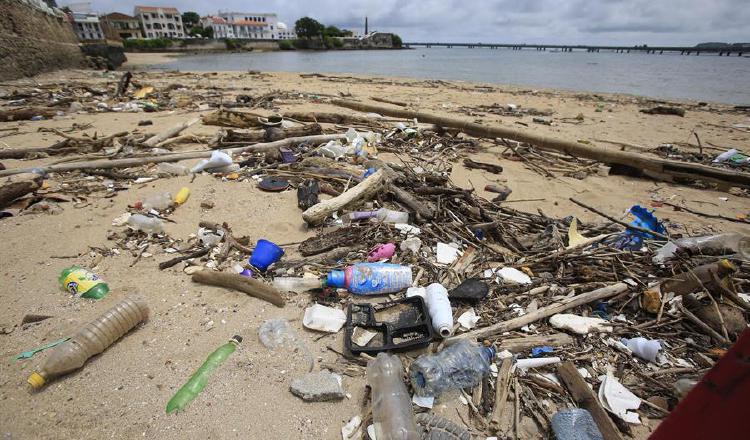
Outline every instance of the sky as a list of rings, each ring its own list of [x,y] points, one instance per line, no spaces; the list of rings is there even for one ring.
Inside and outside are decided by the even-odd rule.
[[[652,46],[663,45],[691,46],[701,42],[717,41],[728,42],[750,42],[750,9],[746,0],[447,0],[267,0],[262,2],[251,0],[92,0],[92,8],[101,13],[117,11],[132,14],[134,5],[173,6],[182,12],[194,11],[202,15],[217,14],[219,6],[222,11],[259,12],[276,12],[280,20],[292,26],[299,17],[310,16],[325,24],[362,32],[364,28],[364,17],[369,16],[370,29],[399,34],[405,42],[474,42],[495,43],[625,45],[647,44]],[[60,6],[72,2],[57,0]]]

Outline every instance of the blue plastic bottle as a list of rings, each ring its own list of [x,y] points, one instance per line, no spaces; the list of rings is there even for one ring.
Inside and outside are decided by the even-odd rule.
[[[332,270],[327,277],[327,286],[339,288],[346,288],[349,292],[359,295],[375,295],[399,292],[411,286],[412,282],[412,271],[410,267],[393,264],[381,263],[359,263],[340,270]]]

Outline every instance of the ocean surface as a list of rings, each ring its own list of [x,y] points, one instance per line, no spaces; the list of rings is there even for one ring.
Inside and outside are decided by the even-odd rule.
[[[534,88],[551,88],[577,91],[625,93],[656,98],[697,100],[750,106],[750,57],[704,55],[692,56],[673,54],[558,52],[529,50],[515,51],[508,49],[418,48],[411,50],[389,51],[335,51],[319,52],[297,51],[226,53],[184,56],[153,68],[187,71],[245,71],[249,70],[294,72],[347,73],[495,83]]]

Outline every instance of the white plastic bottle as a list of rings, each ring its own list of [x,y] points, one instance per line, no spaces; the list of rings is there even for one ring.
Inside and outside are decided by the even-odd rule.
[[[434,330],[438,332],[443,338],[450,336],[453,328],[453,319],[451,305],[448,296],[447,288],[438,283],[433,283],[427,287],[425,296],[428,309]]]
[[[129,217],[127,222],[133,229],[142,231],[148,233],[159,233],[163,232],[163,224],[162,220],[158,218],[150,217],[140,214],[134,214]]]
[[[385,208],[380,208],[377,212],[376,216],[381,222],[388,223],[408,223],[409,218],[409,214],[406,212],[392,210]]]

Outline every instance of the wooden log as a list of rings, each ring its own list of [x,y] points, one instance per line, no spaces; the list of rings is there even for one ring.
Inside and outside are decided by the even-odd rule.
[[[355,124],[372,125],[377,124],[377,120],[363,116],[355,115],[347,115],[335,113],[321,112],[285,112],[283,117],[295,120],[301,121],[321,123],[325,123],[349,125]]]
[[[30,174],[28,175],[20,176],[16,179],[0,186],[0,209],[3,209],[12,204],[13,201],[40,188],[42,181],[42,176],[35,174]]]
[[[370,99],[374,101],[379,102],[390,104],[402,107],[407,107],[408,105],[407,103],[388,99],[374,96],[370,97]]]
[[[412,210],[425,220],[432,220],[434,217],[434,211],[427,205],[419,200],[411,194],[395,185],[391,184],[389,187],[389,191],[393,194],[396,199]]]
[[[258,120],[263,116],[253,113],[236,111],[221,109],[202,116],[203,125],[226,126],[224,127],[244,128],[261,127],[264,125]]]
[[[5,150],[0,150],[0,159],[23,159],[31,155],[42,153],[45,154],[54,155],[66,151],[65,147],[70,143],[70,139],[63,139],[48,147],[17,148]]]
[[[572,362],[566,361],[557,366],[557,372],[578,405],[589,411],[597,425],[601,434],[605,440],[622,440],[621,434],[614,423],[600,403],[596,394],[589,387]]]
[[[494,139],[503,138],[531,144],[543,149],[558,151],[578,157],[590,159],[606,163],[612,163],[667,174],[672,176],[706,181],[739,187],[750,188],[750,173],[744,173],[733,170],[712,167],[696,163],[683,162],[642,155],[637,153],[614,150],[519,130],[507,127],[491,125],[483,125],[459,119],[404,109],[340,99],[333,99],[332,104],[347,108],[364,112],[375,112],[388,116],[410,119],[417,118],[420,122],[458,129],[471,136]]]
[[[226,135],[221,139],[221,143],[242,142],[254,143],[259,142],[270,142],[280,140],[291,137],[295,137],[316,135],[324,133],[320,124],[313,123],[302,126],[289,128],[269,127],[263,131],[243,132],[228,130]]]
[[[526,352],[532,348],[541,346],[560,347],[573,344],[575,339],[567,333],[555,333],[548,335],[531,335],[523,337],[503,339],[498,343],[497,351],[500,352],[506,350],[512,353]]]
[[[45,166],[0,170],[0,177],[22,173],[30,172],[37,167],[45,172],[58,172],[78,170],[95,169],[127,168],[151,163],[172,162],[190,159],[207,158],[213,153],[210,149],[197,151],[142,157],[119,159],[108,159],[67,163]],[[332,135],[320,135],[286,139],[278,141],[225,149],[228,154],[237,154],[248,151],[256,151],[261,152],[276,151],[281,147],[286,147],[305,142],[322,143],[333,140],[346,138],[344,134],[336,134]]]
[[[48,118],[55,116],[57,114],[57,110],[48,108],[25,107],[11,110],[0,110],[0,122],[8,122],[26,120],[30,120],[36,116],[41,116]]]
[[[279,307],[285,306],[285,300],[279,291],[273,287],[260,281],[237,274],[232,273],[218,272],[207,270],[202,270],[192,275],[192,281],[197,283],[227,288],[241,291],[249,295],[269,302]]]
[[[321,202],[303,212],[302,217],[308,224],[313,225],[319,224],[327,217],[331,214],[341,209],[360,201],[369,199],[379,192],[386,181],[386,176],[382,168],[355,186],[338,196]]]
[[[151,147],[153,147],[162,142],[168,139],[176,136],[183,131],[193,125],[200,121],[200,118],[195,118],[188,121],[183,122],[179,124],[169,128],[159,133],[144,141],[144,145]]]
[[[533,312],[502,322],[459,335],[453,336],[445,340],[446,343],[453,343],[463,339],[467,339],[486,338],[500,334],[504,332],[516,329],[572,308],[598,300],[608,298],[622,293],[628,290],[628,285],[624,283],[618,283],[552,303]]]
[[[496,383],[496,387],[495,404],[489,421],[490,429],[494,432],[499,432],[501,425],[503,412],[506,409],[513,363],[512,358],[505,358],[502,363],[498,372]]]

